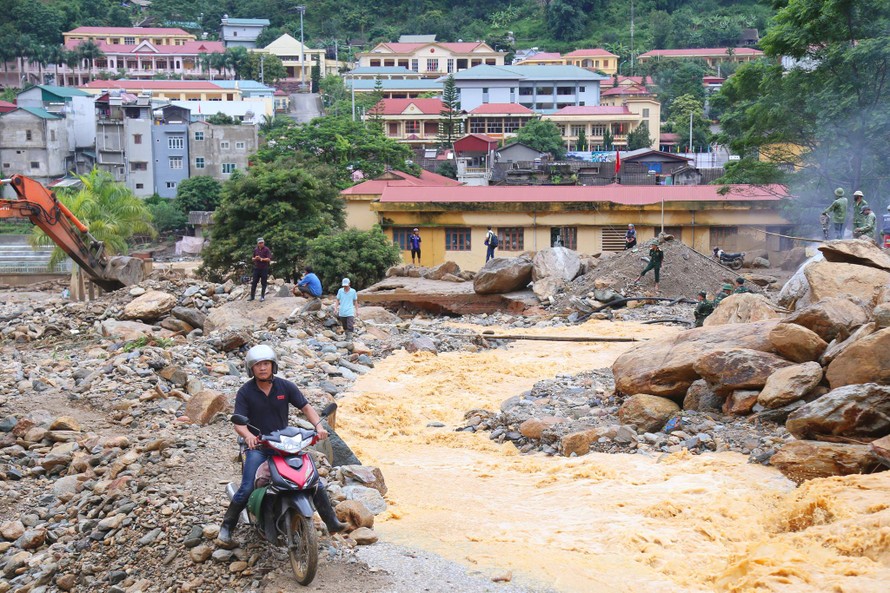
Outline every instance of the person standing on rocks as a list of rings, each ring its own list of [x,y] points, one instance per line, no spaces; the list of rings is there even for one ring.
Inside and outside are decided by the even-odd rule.
[[[419,228],[414,228],[412,233],[409,237],[408,240],[411,253],[412,264],[415,264],[415,255],[417,264],[421,264],[421,243],[422,239],[419,235]]]
[[[876,217],[869,206],[867,205],[862,209],[863,219],[854,229],[854,238],[860,238],[870,240],[874,240],[874,235],[876,227]]]
[[[713,302],[715,309],[722,301],[722,300],[731,295],[733,290],[733,286],[728,283],[723,283],[721,292],[717,294]]]
[[[246,416],[256,431],[246,426],[235,426],[236,433],[243,438],[247,449],[242,469],[242,480],[224,516],[218,536],[219,542],[230,543],[241,512],[246,505],[253,490],[257,469],[270,458],[270,451],[258,448],[260,434],[268,434],[287,427],[289,406],[297,407],[314,426],[321,441],[329,437],[328,432],[321,423],[321,418],[296,385],[291,382],[276,376],[278,369],[277,353],[269,345],[261,344],[249,349],[245,359],[245,365],[250,380],[238,390],[235,400],[234,413]],[[338,521],[323,483],[319,482],[312,499],[320,516],[331,534],[344,530],[345,526]]]
[[[698,303],[694,311],[695,322],[694,327],[702,327],[704,320],[714,311],[714,304],[707,300],[707,293],[704,291],[700,291],[697,296]]]
[[[494,254],[495,250],[498,246],[499,242],[497,235],[493,231],[491,226],[487,226],[487,231],[486,238],[484,244],[487,246],[486,263],[491,259],[495,258]]]
[[[349,278],[344,278],[338,291],[336,296],[337,302],[337,312],[341,325],[344,330],[347,342],[352,342],[354,327],[354,320],[357,308],[357,294],[355,290],[351,288]]]
[[[753,292],[745,285],[745,279],[741,277],[737,277],[735,281],[736,286],[732,293],[736,294],[749,293]]]
[[[268,274],[272,256],[272,252],[265,244],[264,239],[261,237],[257,239],[257,245],[253,253],[253,272],[250,295],[247,301],[254,301],[257,285],[261,281],[262,284],[260,302],[264,301],[268,282]]]
[[[625,236],[625,250],[629,250],[637,246],[637,236],[634,224],[628,224],[628,229]]]
[[[660,249],[659,243],[655,243],[650,247],[649,254],[649,262],[645,269],[640,274],[638,278],[634,282],[634,284],[639,283],[648,271],[652,270],[654,273],[654,278],[655,282],[654,286],[656,291],[659,291],[660,274],[660,270],[663,262],[664,254]]]
[[[864,193],[860,190],[856,190],[853,195],[853,228],[855,229],[862,226],[865,219],[865,215],[863,210],[869,206],[868,202],[864,199]]]
[[[834,193],[837,198],[821,213],[830,215],[833,223],[836,239],[842,239],[843,237],[848,205],[848,201],[842,188],[837,188]]]

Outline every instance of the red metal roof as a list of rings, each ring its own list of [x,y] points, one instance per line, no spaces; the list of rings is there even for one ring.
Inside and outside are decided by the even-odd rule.
[[[640,206],[664,202],[714,202],[777,201],[789,195],[783,186],[732,185],[726,196],[719,193],[721,185],[675,186],[643,186],[613,184],[605,186],[470,186],[426,188],[422,193],[410,188],[387,187],[380,198],[380,203],[501,203],[520,202],[524,203],[545,202],[608,202],[632,206]]]
[[[15,103],[11,103],[6,101],[0,100],[0,113],[4,113],[7,112],[12,111],[18,108],[18,107]]]
[[[129,90],[201,90],[212,90],[216,91],[225,90],[234,91],[234,89],[224,89],[213,83],[208,81],[153,80],[94,80],[80,87],[96,89],[113,88]]]
[[[707,56],[725,56],[730,48],[693,48],[689,49],[656,49],[643,53],[638,57],[684,57]],[[740,48],[731,48],[734,55],[763,55],[762,51],[757,49],[744,47]]]
[[[65,34],[97,34],[120,35],[150,35],[154,36],[175,35],[191,35],[180,28],[167,28],[115,27],[93,26],[82,26],[68,32]]]
[[[109,44],[104,41],[98,41],[97,44],[105,55],[138,55],[142,56],[161,55],[197,55],[203,53],[225,53],[225,47],[223,43],[218,41],[187,41],[180,45],[158,45],[150,44],[157,52],[146,50],[134,53],[134,50],[142,44],[135,45]],[[70,50],[75,48],[85,40],[70,40],[65,43],[65,47]]]
[[[618,56],[602,48],[594,48],[590,49],[579,49],[564,55],[564,57],[613,57],[617,58]]]
[[[429,115],[439,115],[443,109],[443,103],[440,99],[434,98],[421,99],[383,99],[378,105],[382,104],[382,111],[376,111],[383,115],[402,115],[408,107],[413,104],[422,114]]]
[[[467,113],[475,115],[486,114],[534,114],[534,111],[522,105],[513,103],[490,103],[486,104],[482,104]]]
[[[454,52],[461,53],[467,53],[471,52],[482,44],[481,42],[461,42],[457,43],[439,42],[413,43],[404,43],[392,42],[389,43],[380,44],[388,48],[394,53],[409,54],[413,53],[419,49],[428,46],[439,46]]]
[[[450,178],[423,170],[418,178],[404,172],[393,170],[388,173],[401,177],[398,179],[373,179],[365,181],[340,192],[341,195],[380,195],[387,187],[399,187],[412,188],[425,187],[423,188],[442,186],[459,186],[460,182]]]
[[[601,92],[601,96],[605,97],[608,96],[635,95],[644,95],[651,94],[649,90],[642,86],[636,85],[631,86],[621,86],[609,88]]]
[[[557,52],[539,52],[527,57],[522,61],[537,60],[557,60],[562,58],[561,54]]]
[[[566,106],[556,111],[553,115],[558,115],[562,116],[569,115],[627,115],[632,114],[626,106]]]

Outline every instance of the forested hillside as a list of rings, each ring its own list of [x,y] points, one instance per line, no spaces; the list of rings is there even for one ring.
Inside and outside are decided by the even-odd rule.
[[[631,50],[631,0],[319,0],[308,4],[304,19],[305,38],[316,45],[359,40],[371,42],[396,39],[403,34],[436,34],[441,41],[484,40],[504,50],[537,46],[543,50],[565,51],[580,47],[602,46],[626,58]],[[0,28],[0,55],[15,55],[17,46],[61,43],[61,32],[80,26],[176,25],[197,33],[206,32],[211,40],[217,35],[221,16],[270,19],[272,26],[260,41],[270,41],[283,32],[299,32],[298,0],[156,0],[146,9],[126,0],[0,0],[4,21]],[[757,28],[762,34],[774,9],[767,3],[754,0],[634,0],[634,53],[656,48],[735,46],[744,28]],[[774,0],[773,5],[785,2]]]

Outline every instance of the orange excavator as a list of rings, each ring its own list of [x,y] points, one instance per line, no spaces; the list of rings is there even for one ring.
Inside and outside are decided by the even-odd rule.
[[[0,199],[0,218],[27,218],[42,230],[86,273],[95,284],[107,291],[113,291],[141,281],[143,277],[142,262],[136,258],[119,256],[109,258],[105,253],[104,243],[95,239],[84,224],[49,190],[34,179],[21,175],[14,175],[8,179],[0,179],[0,186],[9,185],[18,197],[11,199]]]

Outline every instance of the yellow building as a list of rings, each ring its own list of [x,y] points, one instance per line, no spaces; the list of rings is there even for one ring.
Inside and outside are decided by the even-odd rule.
[[[133,46],[146,42],[156,46],[184,46],[187,42],[196,40],[196,36],[178,28],[124,27],[93,27],[85,26],[63,33],[64,42],[67,46],[69,42],[77,42],[90,40],[98,44]]]
[[[554,65],[575,66],[612,75],[618,73],[618,56],[601,48],[579,49],[564,55],[554,52],[540,52],[525,58],[521,61],[513,65]]]
[[[543,115],[543,119],[552,121],[558,126],[569,151],[602,150],[604,145],[604,136],[607,130],[611,133],[614,145],[621,147],[627,146],[627,134],[634,130],[644,121],[651,126],[652,107],[644,118],[639,104],[635,106],[638,112],[631,111],[627,105],[613,106],[604,106],[567,106],[553,113]],[[658,148],[658,127],[656,126],[654,134],[650,126],[650,137],[656,136],[652,146]],[[578,146],[578,139],[583,131],[587,141],[587,147]]]
[[[314,65],[319,64],[321,77],[338,72],[338,65],[335,61],[326,59],[326,49],[313,49],[303,45],[295,38],[287,34],[283,34],[264,48],[252,49],[252,52],[276,55],[281,61],[287,73],[284,82],[304,82],[308,85],[311,81],[311,70]]]
[[[712,69],[722,62],[745,63],[762,58],[765,54],[760,50],[748,47],[738,48],[704,48],[682,49],[655,49],[639,55],[636,60],[641,64],[654,60],[673,59],[702,60]]]
[[[80,87],[84,91],[98,96],[111,89],[119,89],[129,94],[138,95],[149,92],[153,98],[184,101],[242,101],[242,91],[236,88],[223,88],[209,81],[183,80],[94,80]]]
[[[415,43],[393,42],[380,43],[369,52],[357,53],[358,67],[402,67],[427,77],[437,78],[481,65],[503,66],[505,53],[496,51],[483,42],[460,42],[454,43],[433,41]]]
[[[588,254],[622,250],[624,233],[628,223],[635,223],[640,240],[650,239],[662,229],[704,254],[716,246],[731,251],[765,248],[772,254],[789,249],[777,237],[768,239],[762,230],[785,232],[789,223],[782,215],[780,204],[787,195],[783,187],[732,186],[726,195],[719,194],[720,186],[609,186],[486,186],[482,187],[452,186],[426,187],[420,192],[416,187],[392,186],[369,188],[363,191],[381,191],[378,195],[366,193],[362,204],[355,200],[347,211],[347,223],[362,229],[380,223],[388,235],[403,248],[405,260],[410,261],[406,238],[414,227],[419,228],[422,241],[422,264],[429,266],[452,260],[465,269],[478,270],[485,262],[484,238],[489,225],[499,236],[498,256],[507,257],[552,246],[558,238],[565,246]]]

